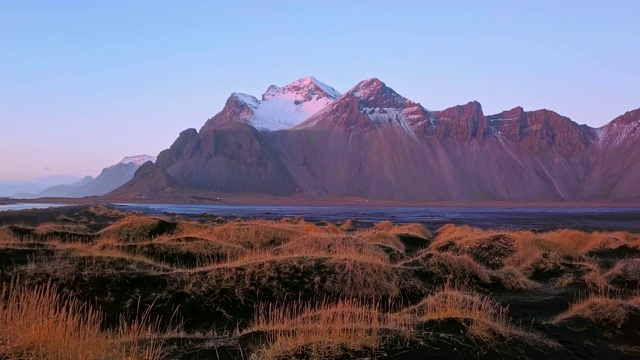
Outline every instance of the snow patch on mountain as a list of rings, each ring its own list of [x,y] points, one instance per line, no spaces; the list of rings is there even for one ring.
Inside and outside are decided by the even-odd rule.
[[[367,114],[373,123],[377,124],[388,125],[395,125],[399,126],[402,130],[411,135],[415,134],[407,119],[401,109],[387,108],[362,108],[361,111]]]
[[[231,95],[246,104],[251,108],[253,109],[257,108],[260,104],[259,100],[253,96],[247,94],[241,93],[234,93]]]
[[[314,83],[324,91],[328,96],[334,100],[341,96],[341,93],[324,83],[318,80],[314,77],[312,76],[308,76],[310,77],[305,78],[303,82],[306,83],[312,82]]]
[[[121,164],[133,164],[137,166],[138,167],[147,162],[148,161],[155,162],[156,160],[156,156],[152,156],[143,154],[142,155],[128,156],[123,159],[123,160],[118,163]]]
[[[607,144],[612,147],[619,147],[631,141],[635,141],[635,137],[640,133],[640,119],[628,124],[618,123],[609,124],[596,130],[596,134],[598,138],[598,142],[600,145]]]
[[[289,128],[301,123],[331,103],[341,95],[336,90],[313,77],[309,76],[298,80],[282,88],[274,85],[269,87],[260,100],[250,95],[239,93],[233,94],[236,98],[246,104],[253,114],[244,121],[248,124],[260,130],[274,131]]]
[[[520,119],[518,118],[520,117],[511,117],[509,118],[497,118],[489,120],[492,122],[511,121]]]

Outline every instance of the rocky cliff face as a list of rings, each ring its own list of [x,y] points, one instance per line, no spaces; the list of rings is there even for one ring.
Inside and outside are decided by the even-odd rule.
[[[593,165],[585,178],[585,191],[583,196],[588,199],[608,199],[614,201],[640,201],[640,193],[638,185],[640,181],[640,108],[625,113],[599,129],[595,129],[595,149],[592,161]]]
[[[600,129],[593,129],[548,110],[526,111],[519,107],[487,117],[477,101],[439,111],[431,111],[399,94],[378,79],[369,79],[359,83],[343,95],[310,76],[283,87],[271,86],[260,99],[242,94],[232,94],[222,111],[207,122],[199,132],[193,129],[184,131],[170,148],[159,155],[156,166],[176,188],[216,192],[288,195],[299,193],[317,197],[332,196],[359,196],[364,198],[409,201],[479,201],[494,200],[517,201],[610,201],[640,200],[640,192],[635,185],[640,181],[640,146],[640,110],[629,112]]]
[[[296,184],[286,168],[279,159],[278,154],[264,144],[263,136],[254,128],[242,123],[227,123],[218,128],[197,132],[193,129],[185,130],[170,148],[160,153],[156,165],[182,185],[193,189],[224,192],[264,193],[278,195],[291,195],[296,189]]]

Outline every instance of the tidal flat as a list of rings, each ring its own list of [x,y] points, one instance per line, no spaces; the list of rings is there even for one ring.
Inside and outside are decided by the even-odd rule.
[[[0,359],[360,359],[365,358],[434,359],[637,359],[640,355],[640,237],[632,228],[564,227],[557,217],[553,227],[533,228],[531,219],[521,226],[492,226],[461,221],[427,223],[400,215],[387,219],[367,217],[376,210],[361,210],[323,219],[308,215],[265,210],[260,214],[210,212],[184,215],[165,210],[155,213],[104,205],[83,205],[0,213],[0,280],[3,290],[0,307]],[[506,217],[493,219],[495,224],[511,224],[515,219]],[[631,213],[624,222],[637,221]]]

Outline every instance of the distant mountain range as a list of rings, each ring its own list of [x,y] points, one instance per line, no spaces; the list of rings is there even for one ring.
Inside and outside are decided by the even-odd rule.
[[[148,161],[154,162],[156,157],[147,155],[138,155],[126,157],[118,163],[103,169],[101,173],[95,178],[88,176],[76,181],[52,186],[48,185],[44,186],[31,188],[37,190],[30,193],[25,191],[3,194],[3,196],[10,196],[16,198],[32,198],[53,197],[80,198],[88,196],[97,196],[107,194],[132,179],[135,172],[141,165]]]
[[[640,109],[627,112],[598,129],[580,125],[550,110],[525,111],[520,107],[487,116],[477,101],[434,112],[400,95],[376,78],[364,80],[343,94],[312,77],[306,77],[284,87],[270,86],[260,98],[238,93],[232,94],[221,111],[206,122],[200,130],[184,130],[170,148],[160,153],[156,162],[143,165],[130,181],[108,195],[114,199],[149,199],[190,201],[207,194],[231,193],[276,195],[280,196],[299,195],[315,198],[352,196],[370,199],[408,201],[506,201],[529,202],[585,201],[640,202]]]
[[[80,180],[80,178],[74,176],[60,175],[53,175],[51,176],[45,176],[27,180],[0,180],[0,197],[15,197],[17,198],[30,197],[34,194],[54,185],[74,182]]]

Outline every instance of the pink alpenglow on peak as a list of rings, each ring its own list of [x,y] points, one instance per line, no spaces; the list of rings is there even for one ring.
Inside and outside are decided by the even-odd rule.
[[[301,123],[337,99],[341,94],[333,88],[311,76],[307,76],[283,87],[273,85],[269,86],[266,92],[261,96],[261,100],[253,96],[241,93],[233,93],[227,102],[224,109],[205,124],[202,129],[204,131],[209,130],[219,125],[234,122],[240,122],[245,123],[263,131],[272,131],[288,129]]]
[[[121,164],[133,164],[137,166],[138,167],[147,162],[148,161],[155,162],[157,157],[143,154],[142,155],[128,156],[124,158],[123,159],[120,163]]]

